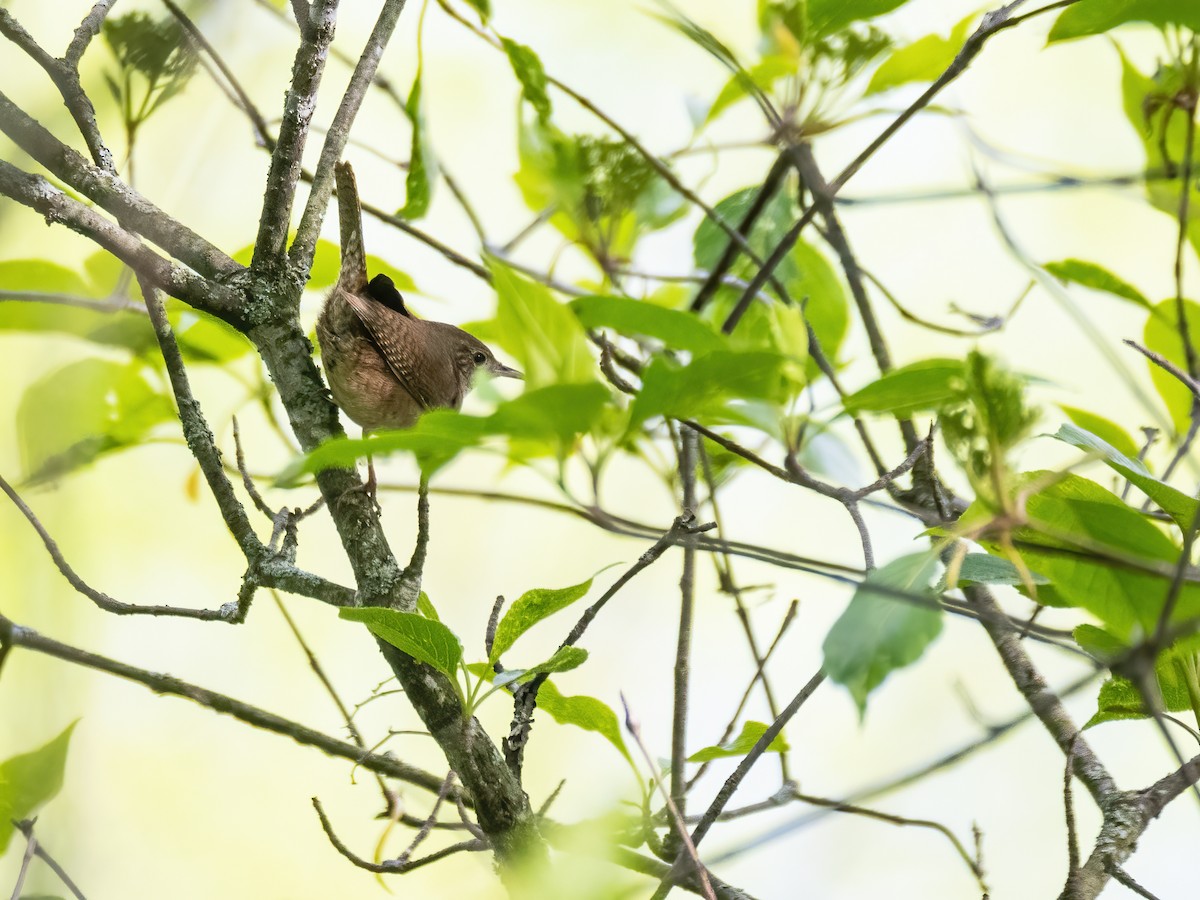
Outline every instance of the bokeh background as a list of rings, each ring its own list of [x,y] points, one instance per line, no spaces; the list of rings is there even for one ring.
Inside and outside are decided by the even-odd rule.
[[[462,857],[387,882],[351,867],[327,845],[309,801],[320,796],[345,842],[369,857],[381,832],[374,780],[339,761],[175,698],[26,652],[14,653],[0,679],[0,758],[41,745],[78,717],[62,793],[43,812],[37,831],[90,898],[251,898],[504,896],[486,853]],[[951,303],[980,314],[1003,314],[1030,281],[999,240],[988,206],[972,191],[974,165],[996,186],[1035,183],[1043,171],[1086,177],[1140,172],[1143,148],[1120,109],[1118,54],[1105,38],[1044,47],[1051,16],[998,36],[931,113],[907,125],[850,183],[842,219],[864,264],[922,316],[952,322]],[[75,568],[89,583],[123,601],[213,607],[234,598],[243,565],[173,427],[158,440],[25,495]],[[165,671],[336,734],[341,722],[270,597],[263,593],[243,627],[106,616],[69,588],[18,511],[0,504],[0,610],[55,638],[156,671]],[[1020,713],[1022,705],[979,627],[952,617],[926,658],[875,693],[863,721],[842,689],[824,685],[787,729],[802,790],[836,798],[887,780],[983,735],[986,725]],[[688,98],[712,99],[728,74],[632,0],[495,0],[496,29],[536,49],[546,67],[663,154],[688,143]],[[975,881],[942,835],[836,814],[798,828],[811,809],[795,805],[718,829],[704,848],[723,877],[760,897],[976,897]],[[993,898],[1053,897],[1066,870],[1061,754],[1037,725],[1027,725],[963,763],[873,803],[891,813],[943,822],[965,841],[978,823]],[[608,535],[577,519],[525,506],[435,496],[426,589],[473,656],[482,657],[483,628],[494,595],[579,582],[607,564],[634,561],[644,543]],[[231,254],[253,240],[267,161],[243,118],[202,72],[146,128],[137,148],[137,188]],[[431,7],[424,41],[427,124],[437,153],[479,210],[489,235],[502,244],[530,220],[515,185],[517,85],[504,57]],[[1157,299],[1171,295],[1175,223],[1146,205],[1137,186],[1001,194],[997,204],[1011,232],[1034,260],[1095,259]],[[658,756],[669,755],[671,676],[680,556],[674,550],[619,595],[588,633],[589,664],[557,679],[565,693],[590,693],[617,707],[623,690]],[[1057,427],[1056,401],[1100,411],[1130,429],[1155,424],[1053,295],[1036,286],[1008,327],[980,342],[1016,370],[1040,377],[1033,395],[1047,405],[1043,431]],[[853,527],[840,506],[744,472],[722,510],[732,537],[855,564],[860,554]],[[566,821],[600,815],[637,795],[624,760],[596,736],[539,720],[526,760],[527,788],[536,806],[567,776],[553,814]],[[770,586],[752,596],[758,634],[768,641],[791,599],[800,599],[799,619],[771,667],[777,693],[790,697],[820,664],[820,642],[848,598],[844,589],[820,579],[736,561],[741,581]],[[192,3],[188,9],[267,115],[277,116],[290,75],[295,30],[250,0]],[[732,610],[708,565],[701,565],[690,745],[716,741],[752,670]],[[460,323],[489,316],[496,301],[488,286],[412,239],[368,221],[367,248],[412,275],[420,291],[409,299],[422,315]],[[0,473],[21,476],[16,414],[25,387],[66,362],[106,352],[69,338],[0,331]],[[389,673],[361,630],[312,600],[284,600],[345,699],[358,703]],[[1150,828],[1128,870],[1162,897],[1187,896],[1199,824],[1193,799],[1184,797]],[[1114,723],[1088,734],[1123,787],[1143,786],[1173,767],[1152,723]],[[0,199],[0,259],[45,258],[76,267],[95,249],[82,239]],[[45,75],[7,42],[0,42],[0,84],[14,100],[67,140],[75,133]],[[679,173],[711,202],[762,179],[769,151],[748,150],[681,159]],[[642,471],[626,464],[609,473],[602,496],[610,510],[666,526],[676,501]],[[547,479],[471,453],[440,474],[434,484],[556,497]],[[232,453],[230,414],[244,404],[249,361],[236,373],[196,369],[194,385],[226,453]],[[973,0],[915,0],[878,23],[900,41],[948,30],[976,7]],[[679,7],[748,56],[757,38],[753,2],[681,0]],[[879,112],[820,139],[817,156],[832,175],[918,90],[905,88],[878,101]],[[88,4],[11,0],[10,11],[49,49],[60,51]],[[407,156],[408,124],[390,100],[369,95],[353,137],[399,160]],[[878,304],[897,361],[965,353],[971,343],[914,327]],[[1113,347],[1141,332],[1142,314],[1107,297],[1071,293],[1069,299]],[[636,264],[651,272],[688,271],[695,214],[643,242]],[[348,583],[351,576],[327,517],[317,516],[303,525],[299,563]],[[404,173],[357,146],[350,147],[366,199],[388,210],[403,205]],[[240,413],[252,470],[277,473],[291,456],[252,408]],[[467,221],[442,184],[423,228],[468,253],[479,247]],[[419,2],[412,0],[380,68],[400,86],[412,83]],[[907,518],[875,512],[871,520],[881,561],[909,551],[917,530]],[[366,706],[360,721],[369,736],[419,726],[400,696]],[[373,21],[376,3],[344,3],[335,45],[356,57]],[[384,493],[385,527],[401,554],[413,540],[412,494]],[[83,68],[114,145],[119,127],[101,79],[110,61],[98,39]],[[713,140],[758,140],[764,129],[748,103],[713,128]],[[387,747],[434,772],[444,765],[428,737],[396,736]],[[867,384],[873,368],[860,327],[846,341],[847,385]],[[1144,71],[1152,69],[1159,38],[1150,28],[1123,30],[1120,43]],[[866,473],[849,445],[829,444],[825,470],[856,485]],[[778,767],[765,759],[734,802],[757,801],[777,789]],[[330,119],[350,68],[332,59],[316,120]],[[1055,685],[1075,678],[1080,664],[1051,650],[1031,650]],[[601,131],[589,114],[559,96],[555,112],[564,130]],[[1073,456],[1041,439],[1020,460],[1026,468],[1061,465]],[[544,265],[560,244],[550,233],[523,244],[521,260]],[[400,457],[380,464],[386,483],[413,485],[412,461]],[[503,734],[511,710],[498,696],[481,713],[492,734]],[[13,883],[20,860],[19,838],[0,862],[0,886]],[[1085,847],[1099,820],[1085,797],[1077,804]],[[579,865],[578,892],[616,870]],[[593,274],[568,251],[558,265],[562,277]],[[1095,709],[1092,690],[1067,703],[1081,722]],[[312,489],[268,494],[273,505],[306,503]],[[546,625],[530,640],[552,650],[563,625]],[[62,892],[39,866],[26,891]],[[730,767],[719,763],[696,802],[712,794]],[[0,156],[24,165],[26,158],[0,138]],[[428,797],[409,790],[413,814],[424,815]],[[1147,391],[1142,363],[1118,348]],[[408,840],[400,832],[387,845],[394,856]],[[1132,896],[1115,882],[1104,896]]]

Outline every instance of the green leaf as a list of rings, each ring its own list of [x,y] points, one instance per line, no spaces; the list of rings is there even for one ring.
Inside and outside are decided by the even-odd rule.
[[[1085,0],[1065,10],[1054,23],[1048,39],[1049,43],[1103,33],[1121,25],[1133,22],[1141,22],[1161,27],[1171,24],[1181,25],[1195,31],[1200,31],[1200,9],[1193,0]]]
[[[1120,426],[1108,419],[1094,413],[1075,407],[1059,404],[1059,408],[1067,415],[1074,424],[1100,438],[1124,455],[1134,459],[1138,456],[1139,448],[1131,436]]]
[[[436,409],[425,413],[410,429],[373,432],[370,437],[359,439],[340,437],[329,440],[307,454],[294,460],[276,479],[283,486],[295,484],[302,475],[315,473],[328,468],[351,468],[360,459],[367,456],[378,456],[397,451],[412,451],[424,474],[430,475],[449,462],[462,450],[476,446],[491,432],[486,418],[468,416],[450,409]]]
[[[853,414],[864,411],[891,413],[901,419],[923,410],[935,410],[963,399],[965,387],[963,364],[961,360],[936,358],[921,361],[895,369],[874,382],[845,398],[844,403],[846,411]]]
[[[555,300],[548,289],[519,275],[493,257],[487,259],[498,297],[496,324],[497,341],[503,349],[516,359],[525,374],[526,383],[531,387],[560,383],[586,383],[596,380],[596,365],[582,327],[569,308]]]
[[[524,442],[540,442],[544,449],[564,455],[570,450],[579,436],[591,432],[613,400],[610,390],[597,382],[586,384],[554,384],[532,390],[499,405],[487,421],[490,431]],[[526,445],[523,449],[528,454],[539,448]]]
[[[668,349],[685,350],[696,354],[728,348],[728,342],[717,332],[692,314],[679,310],[668,309],[648,302],[622,297],[593,295],[574,299],[569,305],[585,329],[610,328],[626,336],[648,337],[661,341]]]
[[[1043,268],[1052,275],[1065,283],[1075,283],[1094,290],[1104,292],[1129,301],[1147,310],[1151,309],[1152,304],[1140,291],[1106,269],[1096,264],[1075,259],[1067,259],[1057,262],[1046,263]]]
[[[1017,586],[1022,586],[1027,582],[1017,568],[1010,560],[1004,557],[978,553],[969,553],[963,557],[958,574],[958,583],[966,583]],[[1048,584],[1050,579],[1036,573],[1029,573],[1034,584]],[[945,590],[945,577],[939,584],[939,590]]]
[[[1070,424],[1063,424],[1054,437],[1066,443],[1089,452],[1098,453],[1106,463],[1140,489],[1165,512],[1185,531],[1191,530],[1200,502],[1188,495],[1154,477],[1142,462],[1135,458],[1131,459],[1094,434]]]
[[[931,34],[896,50],[882,63],[872,76],[865,93],[869,96],[909,83],[934,81],[944,73],[964,45],[976,17],[973,13],[957,23],[948,37]]]
[[[435,607],[425,591],[420,591],[418,597],[416,607],[418,613],[429,619],[436,621],[440,621],[440,617],[437,612]]]
[[[243,356],[253,350],[253,346],[245,336],[224,322],[211,315],[195,310],[179,301],[170,298],[166,304],[168,318],[185,361],[197,363],[224,364]]]
[[[175,418],[171,402],[148,384],[138,367],[94,359],[85,359],[49,373],[26,388],[17,411],[17,425],[23,470],[32,482],[58,477],[89,463],[101,455],[139,443],[157,423]]]
[[[823,36],[841,31],[854,22],[867,20],[890,12],[905,4],[909,0],[808,0],[808,16],[809,24],[815,36]]]
[[[339,611],[339,618],[364,623],[376,637],[399,649],[417,661],[428,665],[454,681],[462,658],[462,646],[455,634],[442,623],[419,614],[374,607],[346,607]]]
[[[642,374],[642,386],[630,409],[630,430],[658,415],[680,418],[723,418],[729,415],[727,404],[732,398],[780,401],[784,398],[784,370],[787,360],[777,353],[716,351],[699,357],[684,366],[663,357],[655,357]]]
[[[538,708],[544,711],[560,724],[571,725],[603,735],[632,765],[632,759],[622,737],[618,718],[611,708],[598,699],[586,695],[563,696],[552,682],[548,681],[539,689],[537,700]]]
[[[418,71],[405,106],[405,112],[411,124],[411,137],[409,167],[406,179],[406,202],[396,215],[409,220],[421,219],[427,212],[431,203],[432,184],[437,174],[436,160],[429,147],[422,100],[422,72]]]
[[[769,726],[764,723],[746,720],[739,735],[727,743],[707,747],[688,757],[688,762],[703,763],[718,759],[745,756],[765,733]],[[782,732],[767,745],[766,752],[786,753],[790,748]]]
[[[485,24],[491,15],[490,4],[490,0],[465,0],[467,4],[476,10]]]
[[[1148,348],[1162,355],[1184,371],[1188,369],[1185,349],[1179,333],[1176,304],[1175,300],[1166,300],[1153,307],[1157,314],[1149,317],[1145,325],[1143,339]],[[1169,412],[1178,433],[1185,434],[1189,428],[1193,397],[1189,389],[1180,383],[1178,379],[1147,359],[1151,380]],[[1200,304],[1185,299],[1184,304],[1188,331],[1193,348],[1200,354]]]
[[[501,40],[513,70],[522,86],[522,95],[524,100],[530,103],[542,123],[548,122],[552,111],[551,103],[547,91],[547,81],[543,65],[533,49],[502,36]]]
[[[524,593],[519,599],[515,601],[498,624],[489,661],[493,663],[500,659],[501,655],[513,646],[517,639],[537,623],[572,604],[584,596],[591,588],[592,578],[584,582],[560,589],[533,589]]]
[[[588,659],[588,652],[581,648],[570,646],[559,648],[549,659],[544,662],[531,667],[520,674],[517,680],[523,683],[531,680],[538,675],[565,672],[579,667]]]
[[[1077,607],[1091,612],[1122,640],[1129,640],[1134,633],[1151,633],[1155,628],[1170,586],[1168,574],[1177,562],[1180,549],[1151,521],[1097,483],[1073,474],[1034,472],[1022,474],[1012,489],[1025,493],[1032,490],[1024,503],[1029,524],[1013,531],[1012,538],[1026,566],[1050,579],[1050,584],[1038,590],[1038,601],[1048,605]],[[1200,614],[1200,585],[1185,583],[1179,593],[1172,622],[1182,622]],[[974,506],[964,514],[964,521],[976,521],[980,512]],[[1165,574],[1147,571],[1142,567],[1158,565]]]
[[[830,630],[823,643],[824,669],[831,679],[848,688],[862,716],[865,712],[867,697],[891,672],[917,661],[942,629],[942,615],[930,586],[938,566],[937,556],[932,551],[907,555],[869,573],[857,589],[849,605]],[[898,599],[897,593],[909,595],[908,599]]]
[[[727,109],[747,96],[758,92],[769,93],[776,82],[785,77],[798,74],[798,58],[782,54],[768,54],[748,69],[736,71],[718,94],[707,113],[705,120],[706,124],[716,119]]]
[[[67,726],[58,736],[38,749],[11,757],[0,764],[0,857],[5,853],[15,829],[13,823],[27,818],[57,795],[62,786],[68,746],[76,721]]]

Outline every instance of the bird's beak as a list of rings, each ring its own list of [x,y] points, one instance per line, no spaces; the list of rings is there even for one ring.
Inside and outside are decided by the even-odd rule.
[[[507,377],[521,380],[525,379],[523,373],[518,370],[507,366],[498,361],[494,361],[488,368],[489,373],[494,377]]]

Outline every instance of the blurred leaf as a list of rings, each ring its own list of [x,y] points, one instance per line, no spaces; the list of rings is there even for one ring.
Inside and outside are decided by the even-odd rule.
[[[971,32],[971,25],[978,16],[971,14],[956,24],[948,37],[930,34],[894,51],[875,71],[865,91],[867,96],[914,82],[932,82],[942,75],[960,51]]]
[[[770,726],[764,723],[753,721],[745,721],[740,734],[731,741],[720,745],[709,746],[689,756],[687,762],[703,763],[718,759],[746,756]],[[767,745],[766,752],[786,753],[790,748],[782,732]]]
[[[893,370],[872,383],[845,398],[844,403],[846,411],[852,414],[863,411],[891,413],[901,419],[920,411],[937,409],[962,400],[965,385],[963,360],[936,358],[913,363]]]
[[[623,141],[589,135],[567,135],[548,122],[520,120],[518,134],[519,169],[514,178],[528,206],[534,211],[554,210],[549,222],[569,240],[580,242],[603,267],[628,258],[642,233],[665,227],[685,213],[684,202],[640,152]]]
[[[776,82],[785,77],[798,75],[798,59],[780,54],[769,54],[747,69],[736,71],[721,89],[708,111],[705,120],[706,124],[716,119],[726,110],[742,99],[753,94],[770,93]]]
[[[201,363],[225,363],[245,355],[253,350],[253,346],[245,336],[221,320],[202,312],[197,311],[177,300],[169,299],[166,304],[167,314],[185,361]]]
[[[586,695],[563,696],[551,681],[546,681],[538,691],[537,705],[560,724],[571,725],[603,735],[632,765],[632,760],[622,737],[618,718],[611,708],[598,699]]]
[[[1148,348],[1160,354],[1184,371],[1188,369],[1185,349],[1179,332],[1176,301],[1166,300],[1153,307],[1157,314],[1147,318],[1142,339]],[[1170,414],[1178,434],[1185,434],[1190,426],[1191,411],[1194,398],[1190,390],[1171,374],[1147,359],[1151,379]],[[1192,346],[1200,355],[1200,304],[1185,299],[1184,304],[1188,332]]]
[[[576,438],[591,431],[612,399],[609,389],[597,381],[586,384],[557,384],[528,391],[514,399],[501,404],[487,421],[490,431],[520,440],[551,442],[564,453],[571,448]]]
[[[663,357],[655,357],[642,374],[642,385],[630,409],[630,431],[650,418],[661,415],[682,419],[720,417],[725,411],[727,401],[734,399],[781,400],[783,393],[783,376],[786,360],[774,352],[746,352],[714,351],[683,365]]]
[[[1063,424],[1054,437],[1066,443],[1089,452],[1098,453],[1106,463],[1140,489],[1185,531],[1191,530],[1200,502],[1188,495],[1154,477],[1142,462],[1135,458],[1131,459],[1094,434],[1071,424]]]
[[[127,133],[131,139],[136,131],[163,103],[183,90],[194,73],[198,60],[197,48],[192,38],[176,19],[169,14],[157,20],[142,10],[109,17],[103,21],[102,34],[118,63],[119,77],[107,75],[108,83],[123,111]],[[135,82],[139,90],[135,96]]]
[[[909,0],[807,0],[809,26],[817,36],[830,34],[841,31],[854,22],[870,19],[892,11],[905,4]]]
[[[1139,449],[1132,437],[1120,426],[1108,419],[1094,413],[1075,407],[1059,404],[1059,408],[1067,415],[1074,424],[1100,438],[1121,453],[1133,459],[1137,458]]]
[[[51,372],[26,388],[17,411],[17,424],[23,469],[30,481],[41,481],[60,476],[89,463],[102,454],[139,443],[155,424],[175,418],[172,403],[147,383],[138,367],[94,359],[85,359]]]
[[[511,65],[522,86],[522,96],[536,111],[539,121],[544,124],[548,122],[552,111],[551,103],[547,91],[547,81],[544,69],[540,60],[534,51],[530,48],[507,38],[500,38]]]
[[[698,353],[727,348],[727,343],[722,336],[692,314],[679,310],[667,309],[648,302],[622,297],[594,295],[573,299],[569,306],[586,329],[610,328],[626,336],[648,337],[662,341],[667,348]]]
[[[988,584],[995,585],[1022,586],[1026,584],[1026,579],[1012,562],[1004,557],[978,553],[968,553],[963,557],[957,579],[959,583]],[[1049,584],[1049,579],[1037,573],[1029,573],[1030,579],[1034,584]],[[939,590],[946,590],[945,576],[939,584]]]
[[[1099,265],[1075,259],[1068,259],[1057,262],[1046,263],[1042,268],[1063,282],[1074,283],[1125,299],[1147,310],[1151,309],[1151,303],[1140,291]]]
[[[490,4],[490,0],[465,0],[466,3],[478,12],[482,20],[486,23],[491,14]]]
[[[1048,39],[1048,43],[1103,33],[1121,25],[1133,22],[1146,23],[1160,27],[1171,24],[1181,25],[1195,31],[1200,31],[1200,7],[1192,0],[1088,0],[1065,10],[1054,23]]]
[[[592,578],[584,582],[560,589],[531,589],[514,602],[501,620],[497,627],[489,662],[494,663],[532,626],[579,600],[589,591],[592,585]]]
[[[67,726],[58,736],[38,749],[11,757],[0,764],[0,857],[5,852],[15,831],[13,822],[28,818],[58,794],[62,786],[68,746],[76,721]]]
[[[439,621],[427,618],[420,614],[375,607],[346,607],[339,610],[340,618],[365,624],[376,637],[399,649],[417,661],[431,666],[454,682],[462,655],[461,643],[451,630]]]
[[[427,212],[431,203],[432,183],[437,175],[436,160],[429,146],[422,101],[422,76],[419,70],[405,105],[405,112],[411,124],[411,139],[409,165],[406,181],[406,203],[395,215],[408,220],[421,219]]]
[[[824,669],[831,679],[847,688],[858,706],[860,717],[864,714],[868,696],[891,672],[917,661],[942,629],[942,615],[930,586],[939,565],[937,555],[931,552],[908,554],[870,572],[858,587],[849,605],[830,630],[823,643]],[[897,598],[896,592],[908,595],[908,599]]]
[[[555,300],[548,289],[516,274],[512,269],[490,256],[487,261],[493,276],[498,298],[496,322],[496,340],[518,363],[530,388],[559,383],[584,383],[596,380],[596,366],[582,327],[567,306]]]

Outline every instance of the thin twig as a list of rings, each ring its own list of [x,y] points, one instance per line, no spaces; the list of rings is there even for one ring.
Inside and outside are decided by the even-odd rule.
[[[53,858],[45,848],[44,844],[33,835],[33,827],[36,821],[27,819],[14,823],[16,828],[25,836],[29,846],[33,848],[33,853],[47,865],[77,900],[86,900],[85,896],[59,863]],[[20,879],[17,886],[14,890],[19,893]]]
[[[487,843],[477,838],[454,844],[414,861],[389,860],[382,863],[373,863],[354,854],[337,836],[318,799],[313,796],[312,803],[319,818],[322,829],[331,843],[338,852],[357,867],[379,874],[401,874],[421,867],[444,858],[458,852],[487,850]]]

